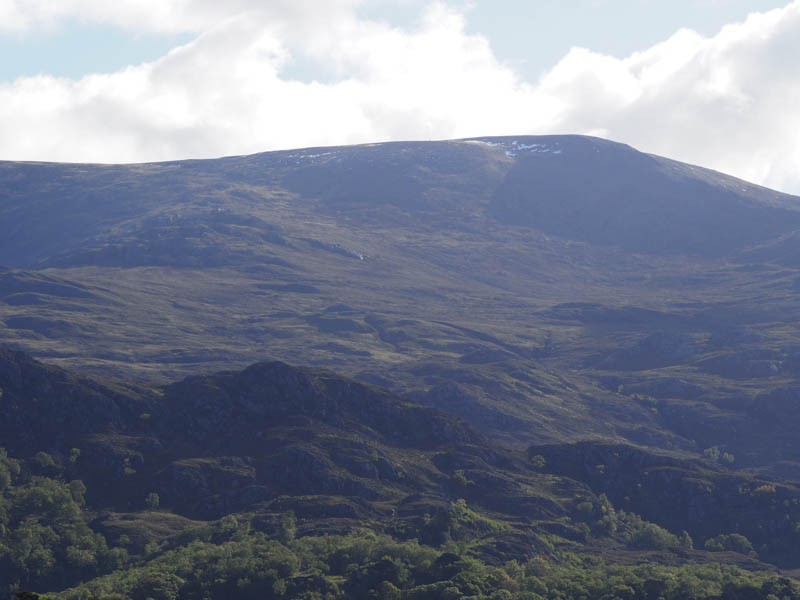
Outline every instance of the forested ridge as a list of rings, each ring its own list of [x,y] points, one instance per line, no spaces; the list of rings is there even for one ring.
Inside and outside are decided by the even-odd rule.
[[[362,529],[346,535],[298,536],[294,515],[286,513],[272,534],[253,530],[252,515],[229,515],[211,524],[187,529],[161,543],[150,542],[138,550],[127,537],[111,548],[102,534],[91,530],[83,495],[86,487],[78,480],[66,481],[34,473],[53,469],[43,452],[26,463],[9,457],[3,450],[0,454],[0,533],[0,570],[3,588],[22,600],[37,597],[19,590],[37,589],[46,598],[80,600],[93,598],[159,600],[218,598],[309,599],[457,599],[624,598],[629,599],[800,598],[800,583],[769,571],[751,571],[719,563],[691,563],[664,566],[652,562],[624,564],[551,543],[547,552],[524,561],[511,560],[501,564],[490,564],[476,557],[470,534],[458,534],[459,521],[471,524],[462,500],[441,524],[444,542],[434,545],[420,544],[417,539],[399,540],[387,534]],[[631,544],[644,550],[666,544],[685,548],[691,541],[677,540],[652,525],[639,523],[631,537]]]
[[[215,502],[215,518],[190,519],[196,498],[181,502],[179,497],[158,492],[161,471],[170,463],[146,469],[151,460],[164,460],[169,444],[155,443],[163,458],[146,454],[133,461],[119,445],[92,445],[98,434],[88,430],[65,436],[46,450],[28,450],[23,457],[0,450],[0,591],[10,597],[144,599],[274,598],[797,598],[800,584],[758,560],[758,551],[744,535],[726,532],[695,543],[687,531],[671,531],[613,504],[604,493],[598,495],[560,475],[547,475],[548,462],[558,459],[550,448],[532,448],[525,464],[516,463],[513,456],[493,455],[492,446],[456,422],[447,425],[456,447],[419,434],[411,439],[388,428],[386,445],[371,444],[369,460],[385,465],[371,485],[386,495],[371,497],[366,486],[338,486],[330,494],[313,496],[284,479],[267,503],[256,496],[230,513]],[[303,405],[293,410],[317,415],[318,406],[326,405],[324,423],[345,423],[350,410],[363,410],[355,384],[337,380],[331,375],[289,370],[284,366],[255,365],[247,375],[221,374],[218,378],[186,381],[164,397],[192,390],[192,398],[211,382],[228,386],[228,401],[242,401],[234,382],[246,381],[251,391],[254,377],[263,387],[290,380],[302,390]],[[401,403],[378,391],[363,389],[374,413],[414,414],[414,404]],[[538,494],[508,495],[498,506],[481,494],[479,488],[492,480],[495,495],[521,477],[517,486],[538,483]],[[37,366],[21,354],[11,354],[29,368],[40,368],[39,391],[53,390],[47,376],[63,383],[67,374]],[[113,467],[104,475],[118,481],[118,491],[105,495],[89,488],[104,482],[94,476],[97,462]],[[141,432],[141,414],[126,434],[124,418],[117,422],[117,431],[103,430],[102,440],[109,437],[131,443],[131,433]],[[268,401],[287,408],[297,400],[294,387],[273,388]],[[4,406],[19,407],[20,390],[6,385]],[[440,471],[424,474],[426,448],[433,448],[432,461]],[[356,463],[352,455],[341,462],[364,476],[367,463]],[[269,469],[297,468],[290,455],[278,454],[291,462],[281,465],[270,459]],[[213,486],[240,485],[223,477],[205,493],[229,493]],[[497,465],[487,471],[479,470],[478,454]],[[303,381],[313,382],[319,396],[313,403]],[[546,480],[562,497],[541,495]],[[403,497],[392,496],[392,486],[411,486]],[[156,408],[145,420],[168,418]],[[127,405],[116,383],[118,410]],[[47,394],[28,407],[48,406]],[[347,389],[346,405],[336,396],[336,390]],[[26,427],[39,427],[34,414],[30,414]],[[170,410],[184,420],[186,407]],[[438,482],[435,489],[424,484],[427,476]],[[343,432],[338,444],[352,448]],[[137,393],[131,400],[137,407],[144,399]],[[269,428],[260,436],[268,448]],[[305,448],[314,436],[302,433]],[[238,470],[247,464],[226,460]],[[379,417],[375,427],[390,427]],[[75,385],[88,385],[87,380],[72,380]],[[334,477],[317,470],[317,478]]]

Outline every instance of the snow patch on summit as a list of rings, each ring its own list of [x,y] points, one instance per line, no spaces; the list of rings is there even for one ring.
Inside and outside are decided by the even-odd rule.
[[[313,162],[316,158],[317,159],[325,157],[334,156],[338,153],[333,151],[326,152],[313,153],[303,152],[298,152],[290,154],[285,157],[289,159],[294,159],[309,160]]]
[[[522,153],[532,153],[563,154],[558,143],[553,144],[537,143],[528,144],[520,143],[517,140],[497,142],[484,140],[466,140],[467,143],[481,144],[493,147],[499,147],[504,149],[507,156],[511,157],[515,157]]]

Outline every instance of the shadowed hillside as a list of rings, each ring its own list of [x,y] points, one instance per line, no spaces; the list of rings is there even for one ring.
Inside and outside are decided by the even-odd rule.
[[[379,570],[379,556],[338,565],[331,549],[323,567],[292,567],[268,584],[278,598],[309,592],[366,598],[387,582],[415,598],[419,587],[457,577],[430,566],[467,556],[491,566],[527,560],[524,572],[503,566],[509,593],[533,592],[537,556],[563,566],[573,551],[627,565],[645,551],[649,562],[674,566],[724,562],[750,568],[796,568],[800,493],[798,428],[800,212],[797,198],[597,138],[577,136],[522,136],[294,150],[212,160],[133,165],[0,164],[0,344],[0,445],[9,452],[0,456],[0,560],[10,578],[0,588],[48,574],[46,589],[61,589],[112,571],[136,568],[178,575],[163,563],[195,542],[262,547],[307,556],[293,541],[331,533],[346,548],[361,527],[405,545],[415,539],[439,554],[406,566],[419,580]],[[141,593],[119,578],[91,592],[153,597],[155,583]],[[724,597],[722,583],[712,591],[683,586],[685,597]],[[789,588],[758,580],[758,597]],[[459,594],[480,597],[494,588],[464,587]],[[631,579],[632,598],[652,596]],[[386,552],[412,552],[402,544]]]
[[[798,274],[791,256],[798,215],[796,198],[696,167],[637,152],[628,146],[579,135],[384,144],[289,151],[212,160],[120,166],[2,163],[0,217],[0,341],[59,364],[88,372],[160,383],[195,373],[239,367],[267,358],[334,369],[457,414],[476,427],[515,446],[589,438],[614,439],[694,453],[727,441],[750,398],[794,389]],[[772,468],[776,460],[789,460],[782,472],[794,472],[791,440],[779,453],[758,446],[766,431],[759,427],[751,437],[738,435],[732,451],[745,465]]]

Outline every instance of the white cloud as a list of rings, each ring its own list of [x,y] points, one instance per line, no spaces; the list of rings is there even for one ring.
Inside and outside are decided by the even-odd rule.
[[[284,33],[286,24],[253,12],[229,18],[158,61],[106,75],[92,75],[76,81],[46,77],[28,78],[0,86],[0,156],[16,159],[131,161],[250,152],[307,145],[337,144],[399,138],[449,137],[495,131],[510,134],[546,123],[545,115],[534,111],[519,119],[536,93],[496,60],[483,36],[465,35],[463,17],[439,4],[433,4],[418,30],[409,32],[358,19],[353,12],[342,12],[326,23],[325,33],[308,39],[306,54],[341,76],[335,83],[325,84],[286,80],[281,74],[293,44]]]
[[[198,33],[208,30],[224,20],[245,13],[257,13],[260,19],[291,26],[293,31],[306,31],[314,27],[320,28],[350,13],[362,0],[117,0],[0,0],[0,31],[22,33],[44,27],[54,27],[69,19],[111,25],[139,31],[175,33]]]
[[[117,73],[90,75],[78,81],[41,76],[0,85],[0,157],[11,159],[118,162],[239,154],[281,148],[387,140],[556,132],[597,133],[653,152],[715,168],[779,188],[800,192],[800,60],[800,1],[729,27],[710,39],[684,29],[662,43],[621,60],[576,47],[538,82],[522,82],[510,67],[497,60],[484,36],[465,33],[464,15],[440,2],[431,3],[416,30],[403,30],[357,17],[358,0],[233,0],[223,3],[212,0],[60,0],[0,0],[0,27],[21,33],[75,18],[151,31],[198,32],[198,38],[155,62],[128,68]],[[296,55],[317,64],[333,81],[325,83],[293,81],[284,72]]]
[[[726,26],[716,37],[705,39],[693,32],[681,31],[665,42],[622,60],[598,56],[587,51],[574,50],[544,78],[540,90],[559,98],[569,99],[558,120],[561,128],[579,130],[602,130],[610,137],[650,151],[735,174],[749,180],[800,193],[800,63],[794,58],[800,55],[800,2],[795,2],[784,8],[751,16],[743,23]]]

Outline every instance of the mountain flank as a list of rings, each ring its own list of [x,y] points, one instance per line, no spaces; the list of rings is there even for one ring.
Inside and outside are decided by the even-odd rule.
[[[800,303],[799,198],[597,138],[581,136],[519,136],[303,149],[208,160],[129,165],[0,162],[0,448],[0,595],[26,588],[64,598],[461,598],[790,598],[799,595],[789,576],[799,564],[800,447],[797,443]]]
[[[391,390],[395,394],[457,415],[485,435],[521,452],[529,446],[599,439],[698,457],[714,446],[735,457],[735,466],[771,477],[797,478],[798,456],[793,438],[797,364],[798,271],[791,247],[797,231],[798,199],[701,168],[638,152],[628,146],[585,136],[524,136],[294,150],[212,160],[133,165],[0,164],[0,264],[0,342],[69,369],[157,386],[192,375],[239,368],[266,359],[330,369]]]

